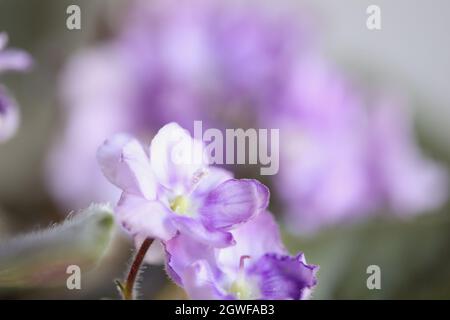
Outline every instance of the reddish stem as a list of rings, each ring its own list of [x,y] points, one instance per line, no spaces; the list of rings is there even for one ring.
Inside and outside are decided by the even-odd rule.
[[[134,285],[141,266],[147,252],[154,239],[146,238],[142,243],[139,249],[134,258],[127,277],[126,280],[125,285],[121,284],[118,286],[121,292],[124,300],[134,300],[133,292],[134,294]]]

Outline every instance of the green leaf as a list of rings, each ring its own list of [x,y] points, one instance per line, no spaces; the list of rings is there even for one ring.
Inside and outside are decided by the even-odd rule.
[[[41,231],[28,234],[11,240],[0,245],[0,289],[51,287],[65,285],[68,277],[67,269],[71,264],[80,267],[82,273],[92,269],[102,257],[110,242],[114,228],[113,212],[109,206],[103,205],[91,205],[90,207],[68,219],[62,223]]]

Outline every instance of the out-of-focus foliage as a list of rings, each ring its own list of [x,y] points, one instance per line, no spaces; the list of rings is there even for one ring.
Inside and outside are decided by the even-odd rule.
[[[97,205],[92,206],[61,224],[44,230],[13,239],[4,243],[0,247],[0,290],[11,288],[51,287],[65,285],[68,277],[67,268],[72,265],[78,266],[82,273],[91,270],[102,257],[111,240],[114,227],[113,214],[109,206]]]
[[[430,299],[434,298],[441,299],[448,298],[450,294],[450,257],[447,252],[450,245],[450,216],[446,213],[423,215],[415,220],[407,222],[389,219],[376,219],[369,223],[332,229],[312,239],[300,239],[287,236],[287,242],[293,251],[302,248],[311,263],[319,264],[321,268],[318,275],[319,282],[313,296],[316,299]],[[366,268],[371,265],[378,265],[381,270],[381,290],[369,290],[366,285],[366,281],[369,275]]]

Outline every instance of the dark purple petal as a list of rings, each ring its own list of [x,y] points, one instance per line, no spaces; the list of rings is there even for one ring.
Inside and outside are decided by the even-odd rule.
[[[230,179],[220,185],[208,194],[203,205],[200,209],[201,218],[207,227],[214,229],[219,229],[228,230],[237,225],[246,222],[258,214],[268,206],[269,196],[269,192],[268,188],[256,180],[250,179]]]
[[[282,299],[292,299],[297,300],[305,298],[308,296],[312,287],[316,285],[316,276],[317,266],[306,264],[302,253],[295,257],[273,254],[266,254],[247,270],[248,276],[256,276],[258,279],[261,297],[263,299],[281,300]]]

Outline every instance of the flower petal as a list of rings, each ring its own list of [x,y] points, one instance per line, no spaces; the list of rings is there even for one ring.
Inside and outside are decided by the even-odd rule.
[[[233,237],[236,242],[236,245],[225,248],[218,252],[217,259],[223,270],[228,274],[237,274],[239,270],[239,264],[242,256],[249,256],[251,261],[256,261],[268,252],[284,255],[287,251],[282,242],[278,226],[271,213],[267,211],[264,211],[248,222],[231,231]]]
[[[231,297],[219,286],[218,281],[214,276],[209,264],[204,260],[200,260],[187,267],[183,275],[183,286],[185,290],[191,299],[215,300],[219,300],[230,299]]]
[[[218,186],[222,183],[228,180],[233,179],[233,174],[229,171],[221,168],[215,167],[210,167],[205,171],[206,175],[200,181],[200,182],[193,193],[194,197],[201,197],[205,196],[212,190]]]
[[[222,229],[227,230],[238,224],[246,222],[258,214],[268,206],[269,196],[269,192],[268,188],[256,180],[250,179],[230,179],[220,185],[208,194],[203,205],[200,209],[201,218],[205,225],[211,229]]]
[[[119,221],[126,231],[130,233],[134,237],[139,239],[148,238],[163,240],[168,240],[176,235],[176,230],[171,223],[170,218],[171,213],[164,205],[157,201],[149,201],[139,196],[124,193],[117,206],[116,211]]]
[[[198,241],[213,247],[219,248],[223,248],[235,244],[231,233],[221,230],[210,229],[205,227],[201,221],[197,219],[188,217],[180,216],[172,214],[172,220],[177,229],[181,232],[185,234]]]
[[[182,128],[177,123],[169,123],[160,129],[151,142],[150,153],[151,165],[159,183],[165,187],[173,190],[177,193],[183,193],[189,188],[195,173],[204,168],[207,162],[205,161],[202,142],[197,140],[192,139],[188,131]]]
[[[30,55],[24,51],[20,50],[13,49],[9,49],[0,53],[0,72],[11,71],[25,71],[29,70],[32,64],[32,60]]]
[[[215,259],[214,248],[201,242],[197,241],[191,237],[183,233],[178,233],[177,235],[168,241],[166,241],[164,246],[167,255],[166,262],[166,269],[172,280],[181,286],[182,284],[182,277],[186,268],[191,265],[196,261],[200,260],[204,260],[214,266]],[[217,268],[214,272],[218,272]]]
[[[99,147],[97,154],[98,161],[104,174],[109,181],[124,191],[131,194],[140,195],[150,200],[156,199],[156,184],[147,155],[140,143],[136,140],[125,134],[116,134],[110,139],[105,141],[103,145]]]
[[[308,265],[304,260],[303,254],[293,257],[284,255],[270,254],[266,254],[255,263],[250,268],[247,272],[248,276],[257,276],[260,289],[261,298],[274,300],[283,299],[292,299],[297,300],[306,298],[310,291],[317,281],[315,275],[318,267],[313,265]]]
[[[8,35],[4,32],[0,32],[0,73],[6,71],[12,70],[19,71],[26,71],[31,67],[32,63],[32,59],[30,55],[24,51],[16,49],[5,49],[8,43]]]

